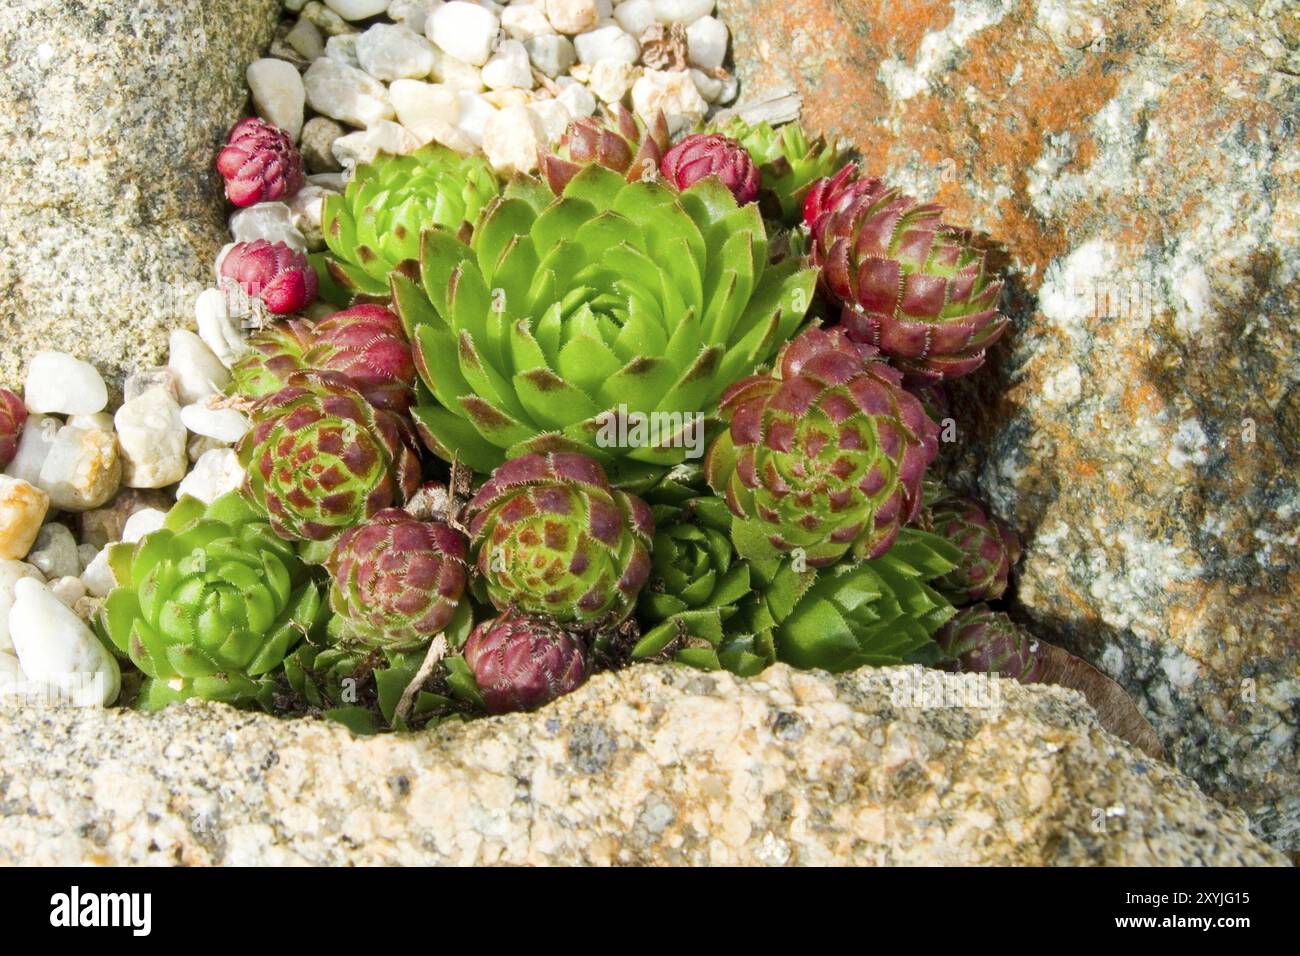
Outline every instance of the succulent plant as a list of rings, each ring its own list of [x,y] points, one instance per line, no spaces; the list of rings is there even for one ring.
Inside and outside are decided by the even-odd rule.
[[[299,311],[315,301],[318,289],[317,276],[304,255],[282,242],[270,243],[262,238],[251,242],[235,243],[221,259],[220,276],[237,284],[244,293],[261,301],[268,311],[282,315]]]
[[[272,527],[282,538],[326,541],[387,507],[403,502],[420,487],[420,465],[409,424],[396,414],[372,407],[346,376],[331,372],[305,371],[290,376],[285,387],[258,401],[252,411],[254,427],[237,445],[238,459],[246,470],[244,491],[269,514]]]
[[[326,616],[322,594],[291,546],[276,536],[267,522],[237,493],[230,493],[207,505],[185,496],[170,510],[162,528],[133,545],[116,545],[110,550],[109,562],[118,586],[109,594],[99,622],[108,639],[148,677],[135,705],[143,709],[158,709],[175,700],[200,697],[240,704],[268,705],[273,686],[269,676],[299,639],[316,630]]]
[[[554,621],[544,618],[508,613],[477,625],[465,644],[464,657],[488,712],[494,714],[532,710],[576,689],[588,677],[582,640]]]
[[[612,104],[602,116],[577,119],[568,126],[554,153],[543,152],[538,156],[541,175],[556,196],[562,194],[568,184],[586,165],[594,163],[625,175],[629,182],[655,178],[670,142],[667,124],[662,114],[658,112],[648,126],[641,123],[621,104]]]
[[[803,320],[816,276],[796,259],[769,266],[763,221],[754,205],[740,206],[720,182],[708,178],[680,194],[659,183],[631,182],[598,165],[589,165],[569,182],[561,197],[517,183],[484,212],[468,245],[443,232],[426,232],[419,276],[400,268],[392,277],[394,300],[411,337],[420,374],[434,400],[411,410],[422,437],[435,454],[485,472],[520,454],[561,450],[580,452],[602,460],[618,485],[648,484],[684,458],[724,388],[769,359]],[[633,424],[622,441],[620,422]],[[634,423],[651,426],[639,438]]]
[[[483,206],[501,191],[491,167],[482,156],[463,156],[441,145],[433,144],[406,156],[381,155],[372,163],[359,166],[344,193],[327,196],[322,211],[322,230],[331,255],[324,260],[331,276],[345,291],[387,295],[389,272],[404,260],[419,258],[421,232],[434,226],[457,233],[465,223],[473,224]]]
[[[5,468],[13,460],[27,417],[27,411],[24,403],[18,395],[9,390],[0,388],[0,469]]]
[[[282,388],[291,374],[305,369],[303,357],[312,344],[313,336],[312,324],[300,319],[289,319],[269,324],[254,332],[248,339],[249,351],[232,365],[230,393],[252,399],[262,398]]]
[[[305,183],[302,159],[291,138],[285,131],[259,118],[249,116],[234,126],[216,160],[216,168],[224,180],[227,198],[236,206],[245,207],[261,202],[285,200],[296,194]]]
[[[329,603],[349,641],[371,647],[410,651],[426,646],[432,638],[446,629],[459,608],[468,613],[468,603],[462,599],[466,588],[468,547],[462,534],[441,522],[417,520],[399,508],[388,508],[341,535],[327,564],[333,577]]]
[[[1003,282],[986,271],[984,253],[975,246],[969,233],[942,223],[943,206],[919,203],[878,179],[861,177],[854,166],[846,166],[833,177],[817,181],[806,197],[804,215],[813,239],[813,261],[821,267],[821,282],[828,295],[843,307],[841,322],[853,338],[878,347],[914,380],[939,380],[967,374],[983,364],[986,349],[1004,333],[1008,322],[997,310]]]
[[[1010,568],[1018,561],[1021,553],[1021,542],[1015,530],[996,516],[988,514],[980,502],[972,498],[945,493],[934,504],[928,504],[919,516],[920,526],[954,544],[961,550],[962,556],[954,570],[935,582],[935,587],[958,605],[1000,598],[1006,590]]]
[[[1018,626],[1004,613],[991,610],[987,605],[980,603],[959,611],[936,638],[950,668],[965,673],[997,674],[1026,683],[1038,682],[1043,679],[1044,659],[1039,655],[1039,642]]]
[[[900,387],[900,373],[875,358],[872,348],[850,342],[840,330],[808,329],[782,350],[773,374],[753,376],[732,386],[722,397],[721,409],[731,424],[713,443],[705,463],[710,487],[724,495],[735,517],[731,534],[742,557],[763,558],[797,549],[810,567],[828,566],[850,552],[857,559],[877,557],[887,551],[903,525],[915,517],[922,504],[922,477],[938,451],[937,429],[917,400]]]
[[[650,627],[632,652],[637,659],[655,655],[674,642],[686,646],[717,645],[723,638],[724,624],[736,614],[739,602],[751,593],[750,566],[736,555],[730,536],[731,515],[724,501],[700,486],[698,466],[684,465],[670,471],[668,479],[649,493],[656,529],[651,552],[651,574],[638,603],[638,619]]]
[[[745,147],[735,140],[717,133],[696,133],[685,137],[665,154],[660,165],[660,170],[669,183],[679,189],[686,189],[708,176],[717,176],[731,192],[739,204],[751,203],[757,198],[761,183],[759,170]]]
[[[761,181],[759,198],[766,215],[791,227],[801,221],[804,200],[815,181],[831,175],[844,164],[844,154],[835,144],[829,144],[821,135],[810,142],[799,123],[789,123],[775,129],[765,121],[751,126],[736,116],[718,131],[739,142],[758,165]]]
[[[302,356],[305,367],[345,374],[376,408],[405,414],[411,405],[416,375],[411,349],[398,317],[382,305],[362,304],[332,315],[313,326],[311,348]]]
[[[471,555],[485,584],[488,599],[499,610],[517,609],[523,612],[546,615],[559,622],[591,628],[618,624],[630,613],[650,571],[649,547],[654,523],[649,507],[638,497],[611,488],[599,463],[585,456],[565,453],[523,455],[505,463],[484,483],[464,510],[471,538]]]

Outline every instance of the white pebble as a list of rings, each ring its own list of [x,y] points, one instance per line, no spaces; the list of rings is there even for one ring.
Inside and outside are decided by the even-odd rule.
[[[99,549],[95,545],[87,543],[82,543],[77,546],[78,554],[79,566],[83,569],[88,566],[97,554]]]
[[[497,114],[497,109],[489,103],[480,95],[462,91],[459,95],[460,114],[456,128],[476,147],[482,147],[485,128],[490,118]]]
[[[226,298],[222,291],[214,288],[205,290],[196,300],[195,313],[200,337],[222,364],[227,369],[250,350],[245,333],[240,322],[230,314]]]
[[[236,490],[242,485],[245,473],[234,450],[229,448],[217,448],[205,452],[197,461],[193,469],[180,484],[177,489],[178,499],[187,494],[209,504],[226,493]]]
[[[324,34],[331,36],[354,33],[356,29],[338,14],[317,0],[311,0],[303,5],[301,15],[319,28]]]
[[[181,417],[188,431],[194,434],[208,437],[230,444],[237,442],[252,427],[249,418],[242,412],[233,408],[212,407],[209,402],[201,402],[184,406],[181,410]]]
[[[116,661],[79,617],[61,602],[43,584],[25,577],[15,585],[15,601],[9,613],[9,624],[13,643],[24,674],[28,680],[67,692],[75,704],[105,706],[116,700],[120,689],[120,671]]]
[[[435,52],[432,45],[425,37],[415,34],[405,27],[380,23],[374,25],[358,36],[356,43],[356,51],[360,67],[376,79],[389,81],[407,78],[418,79],[426,77],[431,73],[435,60]]]
[[[573,43],[566,37],[555,34],[537,35],[525,41],[525,46],[532,66],[548,77],[555,78],[566,71],[576,62],[577,56]]]
[[[319,58],[325,55],[325,39],[319,28],[308,20],[300,18],[284,37],[287,44],[309,62]]]
[[[309,182],[303,186],[288,202],[293,226],[305,240],[308,250],[319,250],[325,245],[322,229],[323,205],[325,197],[332,192]]]
[[[304,75],[304,80],[308,104],[317,112],[351,125],[363,128],[381,120],[392,118],[394,114],[384,85],[360,69],[326,58],[315,60]]]
[[[540,5],[530,4],[515,4],[506,8],[500,15],[501,26],[510,38],[522,41],[540,35],[552,34],[556,32]]]
[[[564,107],[573,121],[591,116],[595,111],[596,107],[596,98],[589,89],[581,83],[574,82],[565,86],[556,98],[556,102]]]
[[[294,227],[289,206],[283,202],[262,202],[235,211],[229,218],[229,228],[235,242],[253,242],[261,238],[270,243],[282,242],[296,251],[305,253],[307,249],[305,239],[299,230]]]
[[[186,473],[188,461],[186,451],[187,433],[176,401],[162,389],[155,389],[123,405],[114,416],[119,444],[126,463],[124,483],[131,488],[162,488],[181,480]]]
[[[116,585],[116,581],[114,577],[108,560],[109,548],[107,546],[95,554],[92,560],[88,562],[86,567],[81,576],[82,581],[90,595],[101,598],[106,597]]]
[[[448,85],[426,83],[415,80],[398,80],[392,84],[389,91],[391,100],[401,125],[411,132],[422,145],[436,139],[440,142],[453,130],[459,118],[460,107],[457,91]]]
[[[571,121],[571,116],[567,108],[556,99],[543,99],[528,104],[527,108],[536,120],[535,127],[539,129],[541,136],[541,146],[548,147],[557,142],[563,134]]]
[[[670,134],[692,127],[702,119],[707,109],[707,105],[687,71],[669,71],[647,70],[635,82],[632,89],[632,99],[635,111],[642,119],[648,121],[660,110],[666,119]]]
[[[50,500],[48,494],[41,489],[25,481],[7,476],[0,476],[0,560],[18,560],[25,557],[36,540],[49,509]]]
[[[636,67],[623,61],[603,60],[592,65],[588,84],[591,90],[602,102],[609,104],[620,102],[632,86],[637,74]]]
[[[582,63],[593,64],[601,60],[613,60],[634,64],[640,56],[640,47],[635,39],[616,25],[609,25],[574,37],[574,46],[579,59]]]
[[[691,68],[689,72],[697,89],[706,102],[713,103],[718,102],[725,88],[725,82],[696,68]]]
[[[389,0],[324,0],[325,4],[342,18],[350,21],[363,20],[384,13],[388,8]]]
[[[95,367],[63,352],[45,351],[37,354],[30,362],[24,389],[24,400],[29,411],[34,413],[77,414],[91,414],[105,409],[108,399],[107,387]]]
[[[199,335],[179,328],[169,335],[169,366],[176,379],[179,401],[188,404],[223,391],[230,381],[230,373]]]
[[[87,588],[78,576],[65,576],[52,581],[48,586],[50,591],[64,606],[74,610],[78,602],[86,596]]]
[[[676,23],[689,24],[713,12],[715,0],[653,0],[656,18],[660,23]]]
[[[426,22],[426,37],[447,53],[471,65],[482,66],[489,58],[499,26],[498,18],[490,11],[478,5],[460,0],[453,0],[436,9]]]
[[[135,512],[128,517],[123,527],[122,536],[122,542],[129,544],[137,543],[147,535],[162,528],[166,518],[166,512],[151,508],[144,508]]]
[[[123,466],[117,441],[112,431],[65,426],[57,432],[49,453],[42,465],[38,481],[39,487],[47,494],[54,507],[70,511],[86,511],[103,506],[121,487]]]
[[[538,121],[527,107],[520,105],[497,111],[486,122],[483,137],[483,151],[489,161],[497,171],[505,175],[530,172],[536,168],[538,151],[544,140],[544,134]]]
[[[577,34],[591,29],[597,24],[600,13],[597,0],[544,0],[544,7],[547,18],[560,33]]]
[[[360,62],[357,52],[357,34],[352,33],[331,36],[327,41],[325,47],[325,58],[356,69],[360,69]]]
[[[34,485],[38,482],[41,469],[56,438],[58,430],[61,426],[60,420],[52,416],[38,415],[29,415],[21,434],[15,456],[4,470],[4,474],[20,479]]]
[[[334,143],[332,148],[335,157],[341,165],[347,168],[372,162],[381,152],[396,155],[405,155],[415,151],[421,145],[415,136],[399,124],[388,120],[382,120],[363,131],[358,131],[339,138]]]
[[[481,73],[483,82],[489,89],[496,90],[514,88],[529,90],[533,88],[534,82],[528,53],[522,41],[511,39],[501,43],[491,58],[483,67]]]
[[[688,58],[691,65],[703,71],[710,71],[720,68],[725,58],[728,41],[728,29],[722,21],[710,16],[704,16],[689,25],[686,31],[688,50]]]
[[[66,422],[67,426],[87,430],[95,430],[113,432],[113,419],[111,413],[105,412],[100,412],[92,415],[69,416]],[[166,372],[167,378],[171,379],[171,375],[169,370],[164,369],[160,371]],[[128,385],[137,376],[133,375],[127,381]]]
[[[462,91],[479,92],[484,88],[480,72],[478,68],[440,51],[439,50],[431,76],[439,83]]]
[[[254,109],[259,116],[286,131],[295,142],[299,139],[304,121],[305,89],[301,76],[295,67],[284,60],[273,58],[262,58],[251,63],[246,70],[246,79],[251,92]]]
[[[443,0],[393,0],[389,4],[386,15],[393,21],[401,24],[407,29],[417,34],[424,35],[428,17],[432,14],[433,10],[442,5]]]
[[[41,528],[33,545],[25,560],[30,565],[37,568],[48,581],[79,573],[80,567],[76,541],[70,529],[60,523],[48,523]]]
[[[655,8],[653,0],[628,0],[616,6],[613,12],[614,18],[625,31],[635,37],[641,37],[648,28],[656,22]]]
[[[8,615],[14,601],[14,589],[18,580],[28,577],[44,584],[44,576],[32,565],[13,559],[0,559],[0,653],[11,653],[13,649],[8,623]]]

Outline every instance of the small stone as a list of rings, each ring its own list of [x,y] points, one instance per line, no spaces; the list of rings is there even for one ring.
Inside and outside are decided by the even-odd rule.
[[[195,314],[200,337],[225,368],[229,368],[250,349],[241,323],[231,315],[226,297],[220,289],[207,289],[197,297],[195,308]]]
[[[190,440],[187,445],[187,454],[192,463],[196,462],[208,451],[227,447],[222,443],[205,436],[191,436]]]
[[[690,24],[711,13],[715,6],[715,0],[653,0],[656,19],[662,23],[675,23]]]
[[[357,52],[357,33],[350,33],[331,37],[327,40],[325,48],[325,58],[360,70],[360,62]]]
[[[426,37],[448,54],[471,65],[478,66],[485,64],[491,55],[492,45],[499,27],[499,21],[492,12],[478,5],[460,0],[453,0],[435,10],[426,22]]]
[[[283,60],[272,58],[263,58],[253,62],[246,70],[246,80],[250,88],[254,110],[262,118],[287,132],[294,141],[298,140],[302,131],[306,93],[301,75],[293,65]]]
[[[75,611],[77,604],[86,596],[87,588],[78,576],[65,576],[53,581],[48,585],[50,592],[66,607]]]
[[[477,68],[439,50],[432,74],[433,78],[439,83],[460,91],[480,92],[484,87],[480,72]]]
[[[530,172],[536,168],[538,151],[544,140],[544,135],[540,124],[527,107],[520,105],[495,112],[487,121],[483,136],[483,151],[489,161],[497,171],[505,175]]]
[[[348,180],[343,172],[315,174],[307,177],[309,184],[316,185],[328,191],[342,193],[346,188]],[[313,307],[319,304],[319,299],[317,303],[313,303]]]
[[[672,71],[646,70],[635,82],[632,89],[632,100],[635,112],[644,120],[649,120],[658,112],[663,112],[671,135],[696,125],[703,117],[707,109],[707,105],[687,71]]]
[[[78,537],[83,542],[101,549],[110,544],[121,540],[125,523],[131,515],[138,511],[148,508],[167,510],[172,504],[170,497],[165,492],[149,489],[127,489],[123,490],[108,506],[88,511],[78,516]]]
[[[76,541],[70,529],[64,525],[53,522],[44,525],[40,530],[25,560],[29,564],[38,569],[47,580],[51,580],[77,574],[81,571]]]
[[[422,145],[436,139],[440,142],[454,129],[459,117],[460,110],[458,93],[453,87],[440,84],[432,84],[415,80],[397,80],[390,87],[389,94],[399,121]]]
[[[595,27],[599,19],[598,0],[544,0],[544,7],[547,18],[558,32],[569,34],[582,33]]]
[[[88,566],[98,553],[98,548],[90,544],[83,543],[77,545],[79,565],[82,570]]]
[[[180,484],[177,489],[177,497],[189,495],[209,504],[217,498],[242,486],[245,474],[233,449],[227,448],[217,448],[205,452],[198,460],[193,469]]]
[[[530,90],[534,84],[529,55],[523,43],[518,40],[511,39],[503,42],[499,45],[496,52],[482,68],[481,74],[484,85],[493,90],[516,88]]]
[[[707,103],[716,103],[723,93],[725,86],[724,81],[702,71],[694,68],[689,71],[697,90]]]
[[[123,405],[114,416],[119,444],[126,463],[124,484],[134,488],[161,488],[179,481],[185,476],[188,462],[186,448],[187,435],[178,404],[165,390],[155,389]]]
[[[40,531],[45,517],[49,509],[50,500],[47,493],[25,481],[0,474],[0,560],[20,560],[28,554]]]
[[[308,20],[300,18],[285,35],[284,40],[286,44],[297,52],[309,63],[325,55],[325,39],[320,29],[314,24]]]
[[[530,91],[514,88],[499,90],[489,90],[481,94],[483,99],[496,109],[499,110],[514,106],[529,106],[534,100]]]
[[[504,9],[500,16],[501,26],[510,38],[522,41],[537,36],[552,34],[556,32],[554,27],[547,18],[541,6],[534,4],[515,4]]]
[[[689,66],[689,53],[686,27],[681,24],[666,24],[654,23],[640,35],[642,65],[649,69],[671,71],[687,70]]]
[[[486,124],[498,111],[480,95],[462,91],[459,95],[460,115],[456,128],[476,147],[482,146]]]
[[[376,79],[387,81],[402,79],[419,79],[429,76],[436,60],[434,47],[424,36],[415,34],[405,27],[391,24],[377,23],[359,35],[356,42],[356,51],[360,67]]]
[[[250,419],[242,412],[234,408],[213,407],[212,401],[203,401],[185,406],[181,409],[181,417],[188,431],[194,434],[213,438],[227,444],[233,444],[243,437],[251,427]]]
[[[364,20],[383,13],[388,9],[389,0],[324,0],[327,6],[345,20],[352,21]]]
[[[313,172],[338,172],[342,168],[333,155],[332,144],[347,132],[342,125],[326,117],[314,117],[306,122],[302,136],[300,151],[307,169]]]
[[[124,401],[132,400],[150,389],[159,387],[167,389],[174,397],[179,398],[179,389],[175,373],[167,365],[136,370],[125,381],[123,387]],[[109,431],[113,430],[112,416],[107,413],[96,413],[106,418],[100,419],[89,416],[74,416],[69,418],[67,424],[77,427],[86,428],[92,420],[97,423],[93,426]]]
[[[45,578],[36,568],[19,560],[9,559],[0,559],[0,653],[11,653],[13,649],[8,623],[8,616],[14,600],[14,587],[19,579],[30,578],[43,583]]]
[[[116,661],[79,617],[56,598],[46,586],[30,578],[23,578],[14,585],[15,601],[9,613],[11,636],[18,660],[27,679],[66,692],[75,704],[83,706],[105,706],[116,700],[120,689],[120,672]]]
[[[301,234],[309,251],[317,251],[325,247],[322,222],[324,198],[332,192],[317,185],[309,183],[299,190],[288,202],[294,228]]]
[[[344,35],[357,32],[355,28],[335,12],[316,0],[312,0],[303,6],[301,13],[302,19],[306,19],[328,36]]]
[[[346,168],[372,162],[381,152],[396,155],[405,155],[415,151],[421,145],[415,136],[399,124],[388,120],[382,120],[363,131],[354,132],[336,140],[333,146],[335,158]]]
[[[121,484],[123,466],[117,441],[112,431],[64,426],[58,430],[50,451],[41,468],[38,485],[48,495],[53,506],[63,510],[80,512],[100,507],[117,492]]]
[[[63,352],[45,351],[37,354],[30,362],[24,389],[24,400],[29,412],[41,414],[91,414],[106,408],[108,398],[107,387],[97,370],[91,365]]]
[[[569,110],[556,99],[545,99],[531,102],[526,106],[537,122],[533,124],[541,130],[542,147],[549,147],[558,141],[565,131],[572,119]]]
[[[556,102],[564,107],[572,120],[582,119],[594,114],[596,107],[596,98],[586,86],[577,82],[565,86],[556,98]]]
[[[616,25],[609,25],[574,37],[574,45],[579,61],[588,64],[594,64],[601,60],[612,60],[635,64],[640,54],[640,49],[636,40]]]
[[[282,242],[295,251],[304,253],[308,250],[305,238],[293,224],[290,208],[285,202],[261,202],[236,211],[229,217],[229,229],[235,242],[253,242],[261,238],[270,243]]]
[[[636,67],[623,61],[603,60],[592,65],[588,85],[593,93],[604,103],[611,104],[620,102],[632,86],[637,74]]]
[[[380,120],[391,119],[394,114],[384,85],[359,69],[328,58],[323,58],[314,62],[304,76],[304,80],[308,104],[316,111],[332,118],[364,129]]]
[[[387,11],[388,18],[403,25],[407,29],[419,35],[424,35],[428,18],[436,8],[442,4],[443,0],[393,0],[389,4]]]
[[[704,16],[689,25],[686,31],[689,61],[691,65],[703,71],[712,71],[720,68],[725,58],[728,42],[728,30],[723,22],[711,16]]]
[[[21,434],[15,456],[4,470],[4,474],[26,481],[34,486],[38,481],[41,468],[49,453],[61,424],[54,416],[32,415],[28,419]]]
[[[85,415],[69,416],[65,422],[68,426],[85,430],[96,430],[113,432],[113,421],[112,414],[107,412],[100,412],[92,415]],[[131,383],[131,377],[126,382]],[[167,375],[170,379],[170,371]]]
[[[109,548],[105,547],[96,553],[81,575],[81,580],[90,595],[101,598],[108,596],[116,584],[108,559]]]
[[[166,518],[166,512],[158,509],[145,508],[135,512],[126,520],[122,533],[121,543],[133,544],[138,542],[147,535],[162,528]]]
[[[189,404],[223,391],[230,382],[230,373],[204,341],[196,334],[187,330],[177,329],[169,335],[169,367],[174,375],[180,402]]]
[[[565,72],[576,62],[577,56],[573,43],[566,37],[555,34],[537,35],[524,42],[532,66],[548,77],[555,78]]]
[[[646,29],[656,22],[656,18],[653,0],[628,0],[616,6],[613,12],[613,17],[626,32],[634,37],[640,37]]]

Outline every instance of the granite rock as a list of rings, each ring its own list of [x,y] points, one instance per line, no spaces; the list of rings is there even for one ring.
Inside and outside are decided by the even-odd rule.
[[[657,664],[601,676],[539,712],[448,725],[420,734],[357,738],[338,725],[310,720],[283,721],[199,701],[149,716],[123,711],[17,709],[0,713],[0,863],[478,864],[1285,864],[1285,858],[1250,834],[1243,813],[1223,809],[1182,775],[1102,731],[1079,695],[1057,688],[988,681],[978,691],[969,679],[908,667],[835,676],[776,667],[749,681]]]
[[[168,330],[188,322],[194,297],[208,283],[210,266],[224,239],[224,205],[213,158],[227,131],[246,107],[245,68],[263,52],[274,31],[279,5],[275,0],[168,0],[125,4],[109,0],[22,0],[0,6],[0,41],[8,64],[0,77],[0,148],[5,158],[0,174],[0,340],[0,384],[15,386],[29,357],[44,348],[67,351],[95,364],[115,385],[137,364],[155,364],[164,354]]]
[[[1219,799],[1247,808],[1257,830],[1282,848],[1300,848],[1300,649],[1295,622],[1300,581],[1300,386],[1294,358],[1300,348],[1300,150],[1300,52],[1281,3],[1152,0],[1136,6],[1112,0],[946,0],[880,8],[818,0],[795,6],[752,0],[720,0],[721,16],[731,27],[746,99],[791,87],[803,95],[806,121],[855,144],[869,169],[949,206],[949,219],[984,232],[1012,276],[1005,302],[1014,326],[985,369],[955,391],[957,481],[977,490],[1028,535],[1015,604],[1042,635],[1084,656],[1132,692],[1178,765]]]

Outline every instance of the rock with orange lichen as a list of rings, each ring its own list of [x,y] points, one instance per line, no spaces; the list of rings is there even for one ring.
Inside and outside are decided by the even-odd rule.
[[[1283,1],[1209,3],[1204,0],[922,0],[904,5],[809,0],[796,6],[760,0],[722,0],[747,98],[791,86],[804,96],[806,125],[847,138],[859,148],[868,170],[948,206],[950,220],[985,232],[1011,276],[1003,304],[1015,324],[984,369],[952,391],[960,442],[945,455],[957,474],[1028,534],[1015,599],[1027,618],[1118,680],[1135,696],[1177,764],[1218,797],[1247,809],[1257,830],[1282,848],[1300,848],[1300,639],[1300,387],[1295,358],[1300,349],[1300,31]]]

